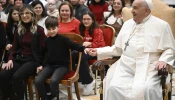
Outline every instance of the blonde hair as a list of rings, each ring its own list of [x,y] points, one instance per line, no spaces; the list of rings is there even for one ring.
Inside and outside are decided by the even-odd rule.
[[[24,10],[28,9],[26,10],[29,10],[32,15],[32,18],[31,23],[32,23],[30,27],[30,31],[34,34],[36,33],[37,29],[37,24],[36,15],[34,11],[32,6],[30,5],[23,5],[23,6],[19,11],[21,14]],[[18,26],[18,34],[21,35],[25,33],[26,32],[26,28],[24,27],[24,23],[21,19],[21,15],[20,18]]]

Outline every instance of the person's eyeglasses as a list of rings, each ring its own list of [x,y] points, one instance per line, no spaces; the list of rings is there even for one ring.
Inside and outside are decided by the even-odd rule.
[[[49,3],[48,6],[52,7],[53,6],[56,4]]]
[[[87,20],[88,21],[93,20],[90,18],[83,18],[83,21]]]
[[[19,12],[20,16],[23,16],[25,14],[26,15],[30,15],[31,13],[32,12],[27,12],[23,13],[24,12],[20,13]]]

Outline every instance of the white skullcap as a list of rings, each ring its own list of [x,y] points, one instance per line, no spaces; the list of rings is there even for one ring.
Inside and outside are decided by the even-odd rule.
[[[152,0],[145,0],[145,1],[147,4],[150,10],[152,10],[153,6]]]

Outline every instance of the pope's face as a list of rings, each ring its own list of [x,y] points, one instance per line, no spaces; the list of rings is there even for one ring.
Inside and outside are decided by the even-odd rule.
[[[133,16],[133,20],[137,23],[140,23],[146,16],[146,8],[143,4],[143,1],[141,0],[135,0],[132,5],[132,11],[131,12]]]

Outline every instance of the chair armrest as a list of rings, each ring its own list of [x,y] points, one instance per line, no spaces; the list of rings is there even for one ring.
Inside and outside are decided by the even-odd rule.
[[[169,72],[169,74],[172,74],[173,72],[173,67],[169,65],[166,66],[168,66],[168,70],[165,68],[162,69],[158,71],[158,76],[165,77],[167,77]]]
[[[173,67],[169,65],[167,65],[168,67],[168,69],[164,68],[158,71],[158,76],[161,76],[161,80],[160,84],[162,85],[162,90],[164,91],[162,91],[164,99],[165,97],[168,98],[168,95],[171,90],[172,92],[172,89],[170,89],[172,85],[172,81],[171,79],[167,86],[166,81],[166,79],[168,75],[168,72],[170,74],[170,78],[172,78],[173,71]]]
[[[120,57],[113,57],[112,59],[98,60],[97,61],[93,63],[92,68],[92,69],[96,70],[100,70],[99,71],[106,69],[103,67],[106,65],[114,64],[113,63],[117,61]]]

